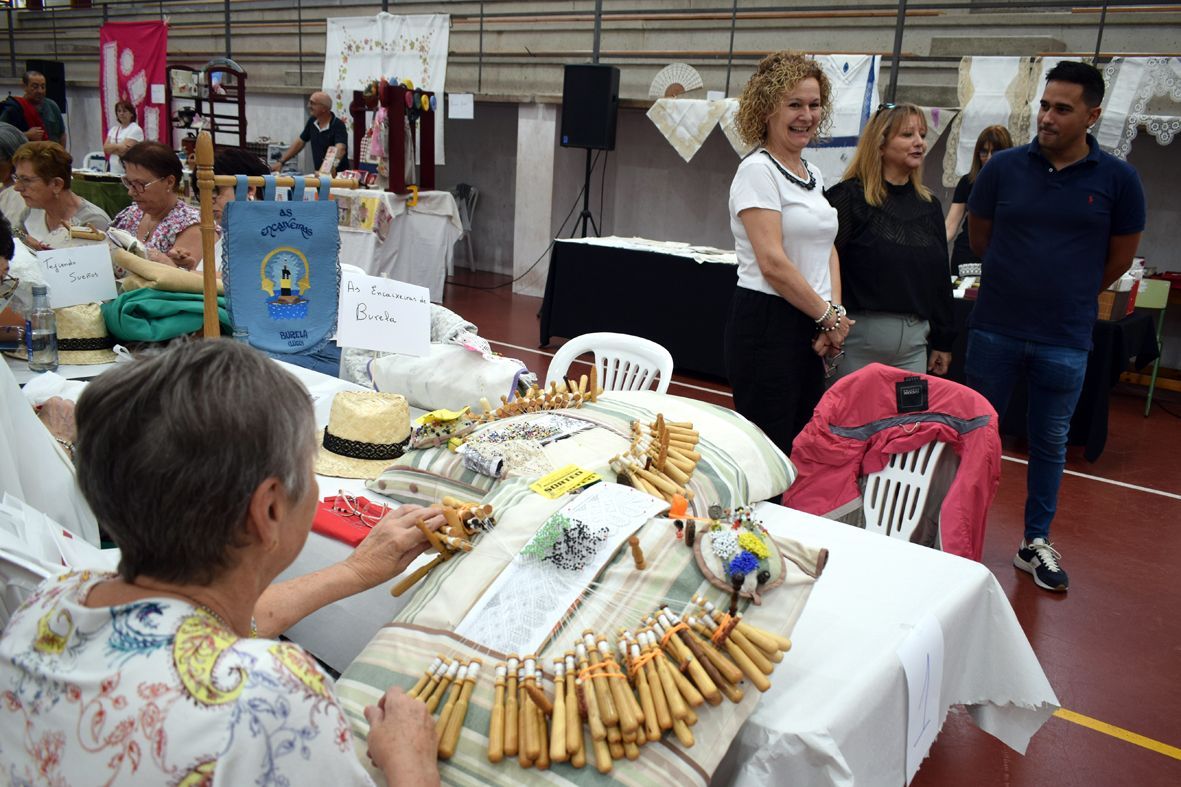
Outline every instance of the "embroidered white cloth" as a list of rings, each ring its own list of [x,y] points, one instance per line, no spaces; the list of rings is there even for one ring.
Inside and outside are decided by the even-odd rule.
[[[758,144],[745,142],[739,134],[736,124],[736,116],[740,105],[738,98],[727,98],[723,100],[725,107],[723,114],[718,122],[732,147],[739,156],[743,158],[756,148]]]
[[[726,110],[726,101],[713,101],[698,99],[672,98],[662,98],[657,100],[646,114],[684,160],[688,163],[700,148]]]
[[[1107,91],[1103,113],[1094,132],[1101,146],[1125,160],[1142,124],[1161,146],[1169,144],[1181,131],[1181,83],[1181,57],[1155,57],[1150,58],[1116,58],[1104,69]]]
[[[824,55],[815,57],[832,84],[832,121],[828,138],[812,144],[804,153],[804,157],[821,171],[826,184],[833,185],[840,181],[853,155],[862,129],[879,104],[878,80],[880,61],[875,55]]]
[[[436,165],[445,164],[444,149],[442,99],[445,86],[450,20],[448,14],[414,15],[394,15],[382,12],[373,17],[330,17],[327,21],[326,54],[322,89],[332,97],[334,112],[351,127],[351,117],[348,112],[353,90],[363,89],[368,83],[383,77],[398,81],[411,80],[415,86],[434,92],[439,103],[435,116]]]
[[[981,131],[991,125],[1006,125],[1016,144],[1023,144],[1029,137],[1028,107],[1032,94],[1032,72],[1035,62],[1032,58],[1004,57],[966,57],[961,60],[959,71],[958,97],[962,111],[952,124],[944,158],[943,185],[953,187],[961,176],[970,170],[976,141]]]

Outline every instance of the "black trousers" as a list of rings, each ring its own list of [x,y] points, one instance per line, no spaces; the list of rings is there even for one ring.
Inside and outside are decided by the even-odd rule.
[[[725,335],[725,355],[727,374],[733,390],[735,409],[762,429],[781,450],[790,455],[793,440],[809,421],[824,389],[823,360],[810,348],[816,329],[815,323],[781,297],[739,287],[735,291]]]

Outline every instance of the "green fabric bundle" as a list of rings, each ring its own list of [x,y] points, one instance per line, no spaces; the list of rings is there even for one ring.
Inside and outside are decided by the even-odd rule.
[[[201,330],[203,326],[203,295],[197,294],[167,292],[154,289],[137,289],[123,294],[114,300],[104,303],[101,308],[109,333],[121,341],[154,342],[165,341]],[[227,335],[232,334],[232,327],[226,310],[224,297],[218,297],[218,311],[222,332]]]

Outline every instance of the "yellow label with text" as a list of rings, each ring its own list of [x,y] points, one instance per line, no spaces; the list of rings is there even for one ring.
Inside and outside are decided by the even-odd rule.
[[[555,499],[575,489],[592,483],[602,479],[594,472],[588,471],[571,464],[550,473],[540,478],[530,486],[531,489],[549,499]]]

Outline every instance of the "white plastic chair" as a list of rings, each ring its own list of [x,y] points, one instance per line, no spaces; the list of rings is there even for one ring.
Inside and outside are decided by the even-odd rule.
[[[565,377],[572,362],[585,352],[593,352],[600,386],[605,390],[654,390],[658,393],[666,393],[671,381],[673,358],[664,347],[647,339],[625,334],[606,332],[595,332],[575,337],[560,348],[550,363],[546,378],[546,386]]]
[[[61,567],[52,567],[29,556],[4,548],[0,548],[0,629],[7,625],[9,619],[16,610],[43,581],[64,572]]]
[[[893,455],[885,468],[866,477],[863,504],[867,530],[909,542],[920,523],[931,488],[931,482],[945,446],[942,442],[934,441],[907,453]]]

